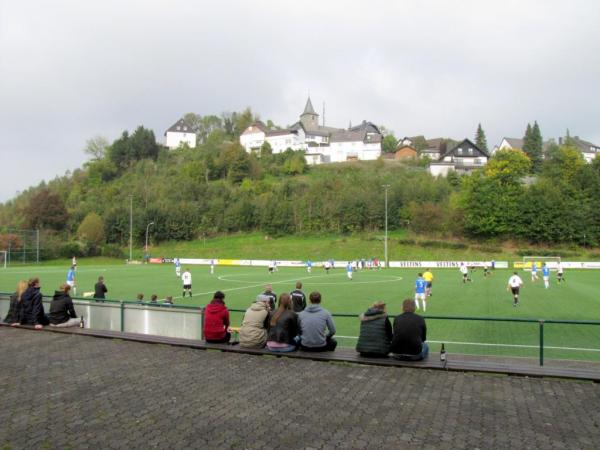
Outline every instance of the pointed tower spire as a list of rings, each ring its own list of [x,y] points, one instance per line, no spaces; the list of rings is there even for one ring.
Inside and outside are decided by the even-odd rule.
[[[303,114],[309,114],[316,115],[316,113],[311,102],[310,95],[307,100],[306,106],[305,106]]]
[[[304,127],[308,129],[317,129],[319,126],[318,119],[319,115],[315,111],[312,104],[311,100],[309,95],[307,100],[306,105],[303,112],[300,116],[300,120]]]

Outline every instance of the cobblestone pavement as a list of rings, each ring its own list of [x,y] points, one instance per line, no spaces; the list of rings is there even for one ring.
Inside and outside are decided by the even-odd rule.
[[[83,336],[0,328],[0,448],[182,449],[189,448],[226,449],[266,448],[281,449],[516,448],[600,448],[600,385],[592,383],[328,363],[272,357],[262,357],[95,338]]]

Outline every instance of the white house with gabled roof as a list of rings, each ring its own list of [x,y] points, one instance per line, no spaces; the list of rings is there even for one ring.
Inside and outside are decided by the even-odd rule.
[[[190,147],[196,147],[196,133],[185,123],[183,119],[180,119],[174,124],[164,133],[165,137],[165,144],[170,150],[178,147],[185,143]]]

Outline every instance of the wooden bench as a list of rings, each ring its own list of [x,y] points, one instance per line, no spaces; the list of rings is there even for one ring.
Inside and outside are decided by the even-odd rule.
[[[444,365],[439,358],[439,353],[431,353],[427,359],[420,361],[404,361],[391,358],[372,358],[360,356],[353,348],[339,348],[332,352],[322,352],[318,353],[298,351],[287,353],[275,353],[265,349],[244,348],[238,345],[222,344],[212,344],[201,341],[179,338],[124,332],[74,328],[62,328],[44,327],[43,331],[58,333],[82,335],[102,338],[119,339],[144,343],[163,344],[205,350],[217,350],[226,352],[256,355],[268,355],[277,357],[307,359],[317,361],[334,362],[420,369],[442,370],[466,372],[479,372],[523,376],[577,379],[600,382],[600,363],[573,361],[562,361],[548,360],[544,366],[539,366],[536,359],[528,358],[516,358],[468,355],[447,353],[447,361]],[[20,326],[16,328],[34,330],[34,326]],[[1,326],[10,327],[6,323]]]

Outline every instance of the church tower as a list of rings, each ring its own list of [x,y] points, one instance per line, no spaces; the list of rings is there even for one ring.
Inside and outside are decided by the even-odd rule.
[[[317,129],[319,125],[319,115],[315,111],[313,107],[309,96],[304,110],[304,111],[300,116],[300,121],[306,129]]]

